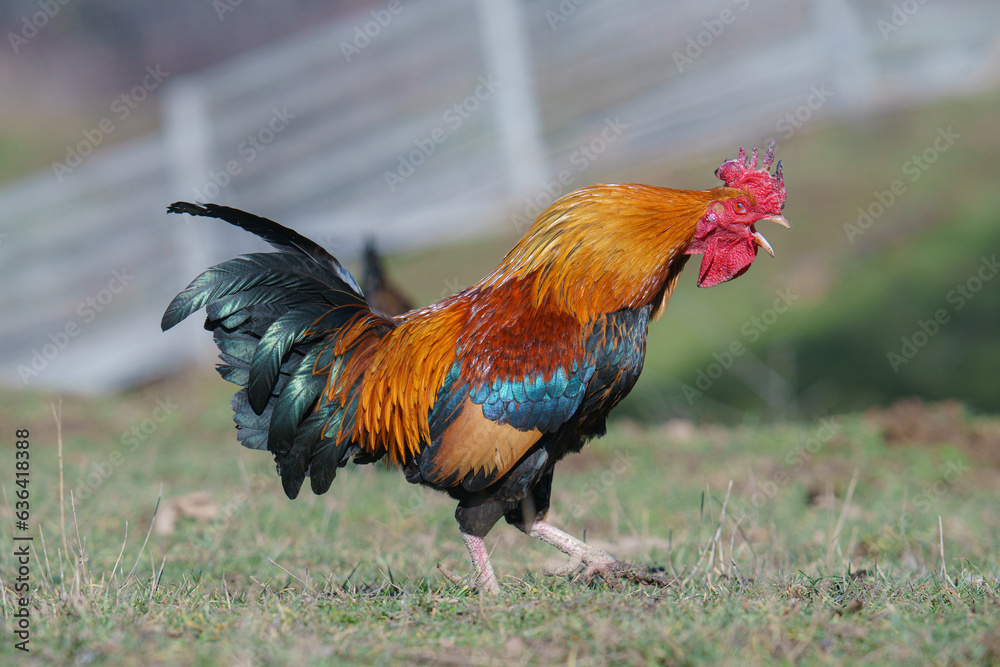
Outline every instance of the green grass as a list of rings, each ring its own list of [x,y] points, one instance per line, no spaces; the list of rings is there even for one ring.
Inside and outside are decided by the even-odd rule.
[[[452,515],[454,504],[442,494],[406,484],[400,473],[370,466],[344,468],[328,494],[286,500],[267,454],[243,450],[235,442],[228,409],[228,384],[199,373],[104,399],[66,399],[62,409],[65,539],[59,516],[59,460],[50,396],[25,392],[0,394],[4,429],[30,428],[33,555],[32,652],[22,656],[5,632],[0,663],[17,657],[29,664],[281,664],[441,662],[452,664],[642,663],[973,664],[1000,660],[1000,519],[995,500],[1000,471],[986,444],[1000,432],[1000,422],[921,406],[904,423],[945,424],[928,443],[885,437],[876,423],[894,424],[895,413],[834,417],[830,422],[722,428],[675,422],[649,428],[627,420],[614,422],[608,435],[560,464],[554,487],[553,521],[632,562],[663,569],[677,580],[669,589],[630,586],[622,592],[543,575],[564,560],[558,552],[502,524],[487,538],[504,590],[500,598],[483,598],[438,576],[437,563],[465,576],[470,570]],[[179,519],[171,533],[148,532],[158,498],[161,517],[181,496],[204,491],[215,517]],[[152,418],[159,400],[176,407],[132,452],[122,436]],[[11,627],[12,549],[2,548],[4,626]],[[4,492],[12,500],[12,474],[5,473]]]

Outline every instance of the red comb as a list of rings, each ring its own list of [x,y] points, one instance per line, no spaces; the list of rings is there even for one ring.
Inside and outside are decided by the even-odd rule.
[[[758,169],[758,149],[754,146],[751,157],[747,157],[744,149],[741,147],[737,158],[725,161],[716,171],[715,175],[725,182],[726,186],[749,191],[757,198],[759,204],[779,212],[785,199],[785,192],[781,161],[777,163],[775,174],[771,176],[769,169],[774,161],[775,142],[773,140],[763,158],[762,168]]]

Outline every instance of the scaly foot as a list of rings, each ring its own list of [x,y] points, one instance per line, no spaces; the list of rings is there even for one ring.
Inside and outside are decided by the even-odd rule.
[[[461,535],[469,552],[474,571],[474,578],[473,587],[483,593],[492,595],[500,592],[499,585],[482,537],[463,533]],[[439,564],[438,569],[447,580],[456,585],[463,585],[467,583],[465,579],[456,575]]]
[[[551,576],[569,576],[583,570],[581,576],[586,583],[590,583],[595,576],[600,576],[610,588],[617,590],[622,590],[621,579],[666,588],[672,580],[662,574],[652,572],[646,568],[638,567],[616,559],[608,553],[585,543],[544,521],[536,521],[528,534],[554,546],[571,557],[566,565],[546,573]]]

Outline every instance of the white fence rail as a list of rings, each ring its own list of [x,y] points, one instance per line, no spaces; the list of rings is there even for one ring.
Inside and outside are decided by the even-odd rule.
[[[778,118],[805,102],[813,85],[835,92],[824,114],[855,114],[983,86],[997,79],[999,8],[995,2],[913,3],[917,12],[894,17],[893,3],[828,0],[611,1],[438,0],[391,5],[397,12],[365,13],[308,32],[164,87],[162,133],[90,155],[60,179],[49,170],[0,190],[0,341],[0,380],[15,386],[53,386],[75,391],[101,391],[125,387],[175,367],[207,345],[195,322],[168,336],[159,332],[159,318],[168,300],[208,264],[260,246],[251,239],[221,225],[164,215],[166,203],[179,199],[202,199],[235,205],[279,220],[315,238],[341,256],[352,257],[369,234],[390,251],[480,233],[525,208],[523,197],[546,197],[544,184],[566,171],[572,187],[671,161],[698,151],[773,136]]]

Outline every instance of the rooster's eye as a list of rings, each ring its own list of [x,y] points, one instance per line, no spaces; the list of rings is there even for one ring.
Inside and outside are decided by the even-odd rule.
[[[734,207],[735,212],[742,215],[746,213],[746,206],[741,202],[737,202]]]

